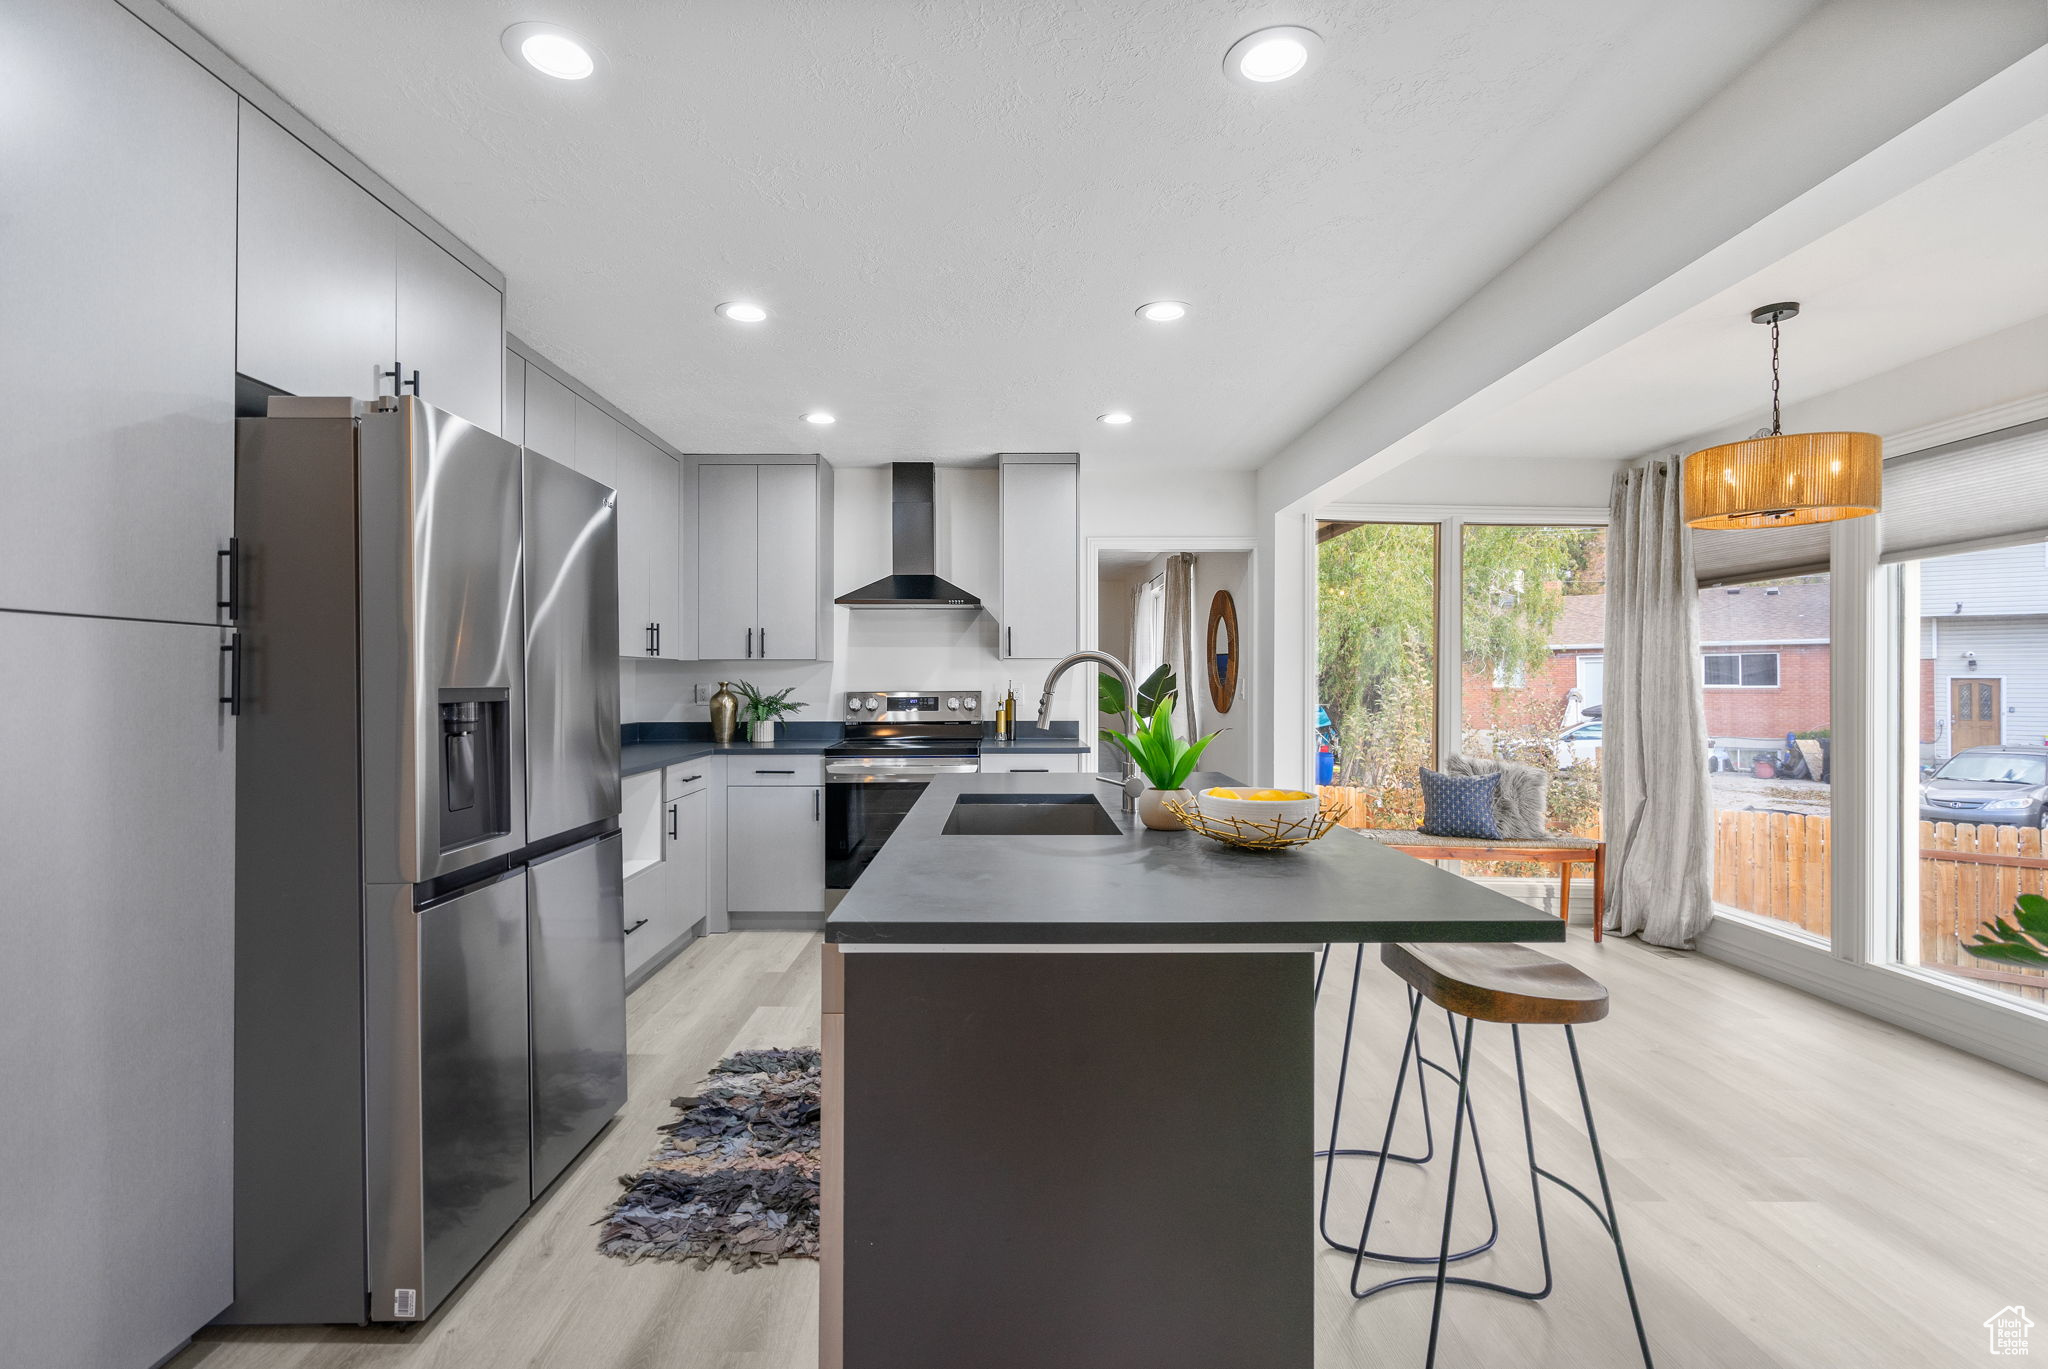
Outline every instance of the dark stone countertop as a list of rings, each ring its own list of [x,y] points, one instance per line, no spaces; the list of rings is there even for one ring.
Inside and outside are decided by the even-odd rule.
[[[719,746],[707,741],[646,742],[623,744],[621,750],[621,772],[626,776],[714,755],[820,755],[834,740],[802,737],[763,746],[742,742]]]
[[[1116,788],[1085,775],[985,774],[936,778],[827,921],[827,941],[864,946],[955,944],[1284,944],[1393,941],[1556,942],[1566,937],[1561,919],[1341,828],[1306,847],[1268,853],[1231,848],[1188,831],[1152,832],[1120,810]],[[962,793],[1089,794],[1123,830],[1116,836],[967,836],[942,834],[955,800]],[[1237,784],[1231,776],[1205,771],[1191,778],[1189,788]]]

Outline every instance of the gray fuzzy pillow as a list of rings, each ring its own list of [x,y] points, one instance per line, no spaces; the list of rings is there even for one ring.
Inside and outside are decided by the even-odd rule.
[[[1490,757],[1471,757],[1455,754],[1446,759],[1444,773],[1467,776],[1500,773],[1502,778],[1495,795],[1495,823],[1503,838],[1525,840],[1541,839],[1547,836],[1547,796],[1548,774],[1539,768],[1515,762],[1506,762]]]

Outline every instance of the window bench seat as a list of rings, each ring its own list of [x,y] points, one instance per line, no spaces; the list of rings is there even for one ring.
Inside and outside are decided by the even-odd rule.
[[[1573,864],[1592,864],[1594,940],[1602,940],[1604,917],[1604,840],[1555,833],[1538,839],[1472,839],[1432,836],[1410,829],[1353,829],[1361,835],[1418,858],[1433,861],[1524,861],[1558,865],[1560,872],[1560,916],[1569,923]]]

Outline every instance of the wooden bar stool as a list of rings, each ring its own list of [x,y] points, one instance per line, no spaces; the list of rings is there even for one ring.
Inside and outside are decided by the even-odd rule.
[[[1650,1369],[1653,1361],[1626,1258],[1575,1035],[1575,1026],[1606,1018],[1610,1003],[1606,987],[1574,967],[1532,949],[1516,945],[1387,943],[1380,958],[1410,989],[1409,1048],[1404,1052],[1353,1264],[1351,1291],[1360,1300],[1398,1286],[1434,1282],[1435,1288],[1425,1369],[1434,1367],[1446,1285],[1460,1284],[1534,1301],[1547,1297],[1554,1285],[1542,1196],[1545,1179],[1578,1197],[1595,1215],[1613,1244],[1644,1365]],[[1478,1021],[1509,1024],[1543,1274],[1542,1286],[1528,1290],[1447,1272],[1451,1260],[1478,1252],[1451,1253],[1450,1246],[1464,1136],[1471,1119],[1475,1152],[1478,1138],[1470,1103],[1473,1029]],[[1360,1289],[1360,1274],[1366,1258],[1384,1258],[1369,1251],[1368,1243],[1387,1163],[1391,1149],[1410,1055],[1414,1054],[1421,1007],[1425,1000],[1444,1009],[1453,1019],[1457,1091],[1442,1230],[1434,1274],[1397,1277]],[[1600,1193],[1600,1201],[1537,1162],[1520,1030],[1522,1026],[1563,1026]]]

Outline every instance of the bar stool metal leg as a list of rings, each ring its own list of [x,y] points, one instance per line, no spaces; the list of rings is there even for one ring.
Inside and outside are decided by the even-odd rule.
[[[1618,1225],[1618,1221],[1590,1104],[1590,1099],[1573,1027],[1566,1024],[1565,1033],[1593,1160],[1605,1210],[1604,1222],[1613,1244],[1645,1367],[1651,1369],[1652,1357]]]
[[[1384,1158],[1376,1175],[1376,1189],[1385,1160],[1420,1166],[1429,1163],[1435,1156],[1433,1129],[1426,1070],[1434,1070],[1455,1081],[1458,1075],[1422,1052],[1419,1039],[1420,995],[1410,990],[1410,1028],[1404,1042],[1387,1137],[1381,1148],[1343,1148],[1338,1146],[1364,950],[1363,944],[1357,950],[1333,1107],[1329,1147],[1314,1154],[1325,1162],[1318,1213],[1319,1231],[1328,1246],[1345,1253],[1357,1253],[1359,1248],[1336,1239],[1329,1232],[1328,1213],[1335,1159],[1346,1157]],[[1390,1150],[1393,1127],[1406,1086],[1407,1073],[1411,1059],[1414,1063],[1426,1141],[1421,1155],[1406,1155]],[[1466,1260],[1490,1250],[1497,1242],[1501,1226],[1475,1119],[1468,1110],[1488,1216],[1488,1233],[1479,1244],[1451,1255],[1452,1260]],[[1367,1257],[1390,1262],[1423,1264],[1435,1262],[1434,1255],[1412,1255],[1367,1251]],[[1445,1016],[1454,1054],[1459,1048],[1455,1019],[1447,1012]]]

